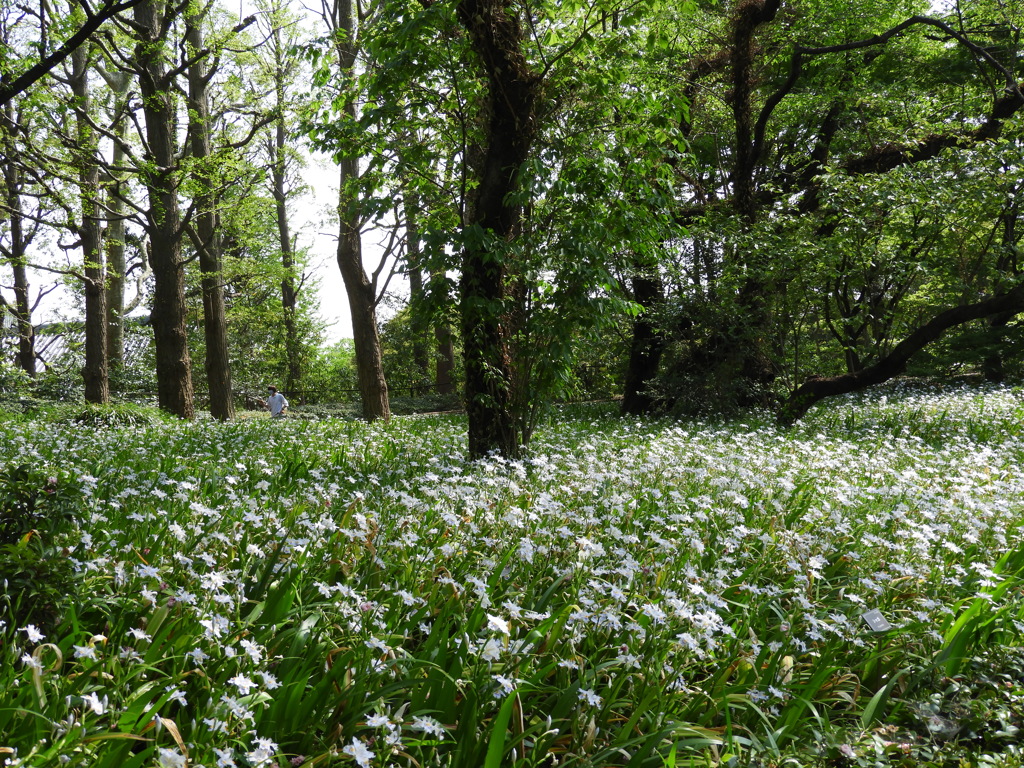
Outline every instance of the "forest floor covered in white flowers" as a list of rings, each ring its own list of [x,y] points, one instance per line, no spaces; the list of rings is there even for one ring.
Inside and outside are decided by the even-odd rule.
[[[73,419],[44,414],[0,421],[4,457],[0,486],[0,765],[42,767],[408,766],[412,767],[772,765],[1022,765],[1018,731],[1024,715],[1024,579],[1024,392],[1009,388],[893,388],[828,404],[786,431],[764,416],[702,422],[623,420],[607,406],[571,406],[538,431],[526,460],[467,462],[464,423],[458,415],[395,418],[388,424],[303,420],[181,423],[154,417]]]

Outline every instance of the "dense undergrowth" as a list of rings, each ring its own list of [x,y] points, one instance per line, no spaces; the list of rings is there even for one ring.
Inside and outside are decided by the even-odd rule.
[[[0,421],[7,463],[0,474],[0,764],[23,766],[396,766],[961,765],[1022,766],[1018,732],[1024,712],[1024,651],[1021,647],[1024,496],[1024,397],[1014,389],[901,390],[827,405],[787,432],[755,414],[744,421],[677,422],[620,420],[605,406],[573,406],[538,432],[528,460],[466,463],[464,425],[458,416],[407,417],[380,426],[336,419],[177,423],[139,411],[91,417],[56,411]]]

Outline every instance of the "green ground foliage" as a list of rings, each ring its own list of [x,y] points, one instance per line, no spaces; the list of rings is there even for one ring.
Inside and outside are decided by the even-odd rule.
[[[0,424],[7,459],[0,468],[0,766],[53,766],[382,766],[494,768],[501,766],[1020,766],[1024,689],[1022,631],[1024,556],[1024,393],[1011,387],[897,387],[828,404],[788,431],[755,412],[742,420],[656,421],[616,418],[610,406],[568,406],[543,425],[524,460],[464,460],[465,426],[461,415],[410,416],[375,425],[340,418],[187,422],[56,409],[13,413]]]

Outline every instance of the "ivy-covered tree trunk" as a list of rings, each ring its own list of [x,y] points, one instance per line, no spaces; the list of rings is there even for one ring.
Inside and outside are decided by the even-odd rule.
[[[508,270],[506,245],[516,234],[521,222],[522,206],[517,199],[521,189],[519,175],[537,134],[537,103],[541,85],[538,76],[531,70],[521,49],[526,39],[514,4],[505,0],[461,0],[457,14],[483,67],[487,85],[487,123],[477,181],[464,227],[460,297],[469,452],[474,459],[494,452],[510,458],[520,455],[520,428],[513,407],[511,362],[509,358],[506,297]]]
[[[211,140],[208,82],[211,76],[200,58],[191,63],[188,73],[189,132],[192,156],[197,165],[198,191],[195,198],[197,246],[202,277],[203,323],[206,348],[205,369],[209,390],[211,415],[216,419],[227,420],[234,417],[235,411],[228,343],[226,312],[223,285],[221,242],[219,232]],[[204,50],[203,18],[201,14],[185,13],[185,39],[192,57]]]
[[[162,12],[164,5],[156,0],[146,0],[135,8],[134,18],[140,38],[134,52],[145,120],[145,133],[150,159],[143,181],[148,193],[147,232],[150,242],[149,256],[154,280],[154,290],[151,315],[154,334],[158,396],[158,404],[162,409],[186,419],[194,418],[195,413],[191,366],[187,337],[184,261],[181,244],[182,230],[178,194],[176,143],[176,114],[164,60],[165,39]]]

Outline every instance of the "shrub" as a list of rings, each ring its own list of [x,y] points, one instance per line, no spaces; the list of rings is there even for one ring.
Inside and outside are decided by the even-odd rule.
[[[65,420],[76,423],[100,427],[129,426],[151,426],[167,422],[171,416],[155,407],[129,403],[101,405],[90,404],[80,405],[68,410],[69,415]]]
[[[73,567],[60,545],[75,527],[80,504],[81,493],[69,479],[37,470],[25,464],[9,466],[0,472],[0,570],[6,582],[0,607],[0,618],[8,618],[18,626],[33,624],[43,627],[56,626],[68,601],[72,599]]]

